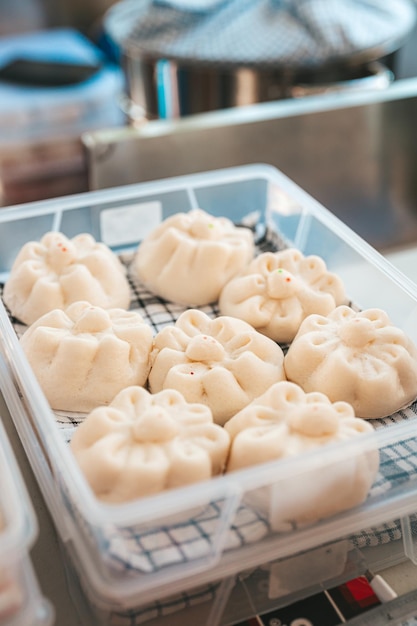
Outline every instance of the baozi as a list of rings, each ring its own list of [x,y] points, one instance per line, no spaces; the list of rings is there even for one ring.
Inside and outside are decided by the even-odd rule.
[[[155,337],[152,355],[152,364],[148,381],[150,390],[154,393],[170,388],[175,389],[182,393],[188,402],[196,402],[205,404],[211,408],[215,422],[222,425],[235,414],[274,383],[285,378],[283,365],[284,355],[279,345],[255,330],[244,321],[225,316],[210,319],[208,315],[199,310],[189,309],[181,314],[174,326],[166,326]]]
[[[194,307],[201,306],[217,301],[222,288],[226,282],[245,268],[254,255],[253,233],[247,228],[235,226],[232,221],[224,217],[215,217],[200,209],[195,209],[187,213],[178,213],[166,219],[149,235],[140,244],[131,266],[132,275],[142,281],[147,288],[157,295],[172,302]]]
[[[302,524],[320,519],[360,504],[364,501],[376,477],[379,467],[379,454],[377,446],[371,443],[362,449],[338,454],[331,460],[321,463],[317,454],[304,464],[304,458],[310,453],[330,444],[347,443],[373,431],[371,424],[355,416],[352,406],[345,402],[331,402],[324,394],[317,392],[306,393],[296,384],[286,381],[277,383],[226,423],[225,428],[231,437],[231,449],[227,468],[228,472],[275,460],[282,460],[297,456],[301,471],[281,472],[274,470],[275,479],[269,487],[258,489],[246,497],[270,512],[272,527],[278,528],[281,524],[292,523]]]
[[[187,403],[179,392],[172,390],[165,390],[153,395],[141,387],[133,386],[121,391],[109,405],[94,409],[77,429],[71,441],[71,449],[83,473],[97,497],[106,502],[119,503],[208,479],[223,472],[228,454],[230,438],[223,428],[214,424],[210,410],[204,405]]]
[[[380,309],[368,309],[358,312],[347,306],[340,306],[326,316],[312,315],[304,320],[285,357],[284,365],[287,379],[299,384],[306,392],[319,391],[327,395],[333,403],[341,400],[351,403],[357,416],[364,418],[381,418],[392,414],[410,404],[417,396],[417,348],[403,331],[392,324],[386,312]]]
[[[121,309],[102,309],[82,300],[71,305],[66,310],[56,309],[44,315],[28,328],[22,336],[20,342],[30,364],[51,407],[56,410],[80,412],[87,412],[99,405],[108,404],[121,389],[130,385],[145,385],[149,371],[153,336],[150,326],[146,324],[138,312]]]
[[[220,313],[242,319],[249,323],[257,330],[279,343],[289,343],[294,337],[303,319],[313,313],[325,315],[337,306],[347,302],[343,283],[340,277],[328,270],[323,259],[315,255],[305,256],[298,250],[292,248],[277,252],[265,252],[256,257],[243,272],[229,281],[222,290],[219,301]]]
[[[21,248],[12,266],[10,274],[3,291],[3,299],[13,316],[25,324],[31,324],[44,314],[54,309],[64,309],[73,302],[85,300],[96,306],[104,308],[130,308],[130,290],[125,268],[115,254],[104,243],[98,242],[89,234],[80,234],[71,239],[59,232],[48,232],[38,241],[30,241]]]

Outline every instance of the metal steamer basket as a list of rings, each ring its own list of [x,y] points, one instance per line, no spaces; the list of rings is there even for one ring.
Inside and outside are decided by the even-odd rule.
[[[147,0],[139,4],[133,0],[122,0],[105,15],[104,25],[107,35],[119,49],[126,76],[126,109],[132,121],[160,118],[172,118],[225,108],[321,93],[386,88],[393,78],[387,60],[406,40],[415,23],[415,5],[408,0],[400,0],[394,3],[379,2],[339,2],[304,0],[300,2],[279,2],[268,0],[203,0],[193,3],[182,0]]]

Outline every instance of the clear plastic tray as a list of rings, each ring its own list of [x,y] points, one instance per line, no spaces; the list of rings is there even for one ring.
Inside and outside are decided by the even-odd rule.
[[[23,482],[2,422],[0,420],[0,513],[1,517],[0,528],[0,622],[1,626],[49,626],[53,620],[53,612],[49,603],[42,596],[29,555],[29,551],[35,539],[37,532],[37,523]]]
[[[126,613],[135,625],[133,608],[225,577],[272,560],[283,559],[347,537],[356,549],[384,546],[395,538],[403,542],[406,525],[401,522],[416,510],[417,480],[417,436],[414,425],[415,406],[377,423],[375,432],[351,443],[328,446],[317,454],[261,465],[135,502],[114,506],[101,503],[91,493],[68,448],[65,428],[57,422],[25,358],[5,308],[0,305],[0,346],[8,365],[9,379],[2,390],[61,537],[90,596],[102,612]],[[304,254],[319,254],[330,270],[339,273],[354,304],[361,308],[382,308],[417,344],[417,287],[340,221],[276,169],[269,166],[253,165],[134,185],[3,209],[0,213],[0,280],[6,280],[14,257],[25,242],[38,239],[48,230],[60,230],[70,237],[88,231],[123,257],[131,255],[144,235],[162,219],[176,212],[199,207],[210,213],[253,225],[256,238],[261,241],[267,233],[286,245],[299,248]],[[268,512],[249,505],[249,497],[273,486],[278,475],[280,481],[307,481],[312,467],[330,472],[335,463],[376,447],[381,451],[381,469],[365,504],[308,526],[272,530]],[[180,309],[174,306],[169,309],[175,318]]]

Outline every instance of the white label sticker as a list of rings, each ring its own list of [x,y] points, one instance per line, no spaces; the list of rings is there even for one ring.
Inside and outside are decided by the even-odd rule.
[[[329,580],[341,575],[345,568],[348,558],[349,544],[348,540],[341,540],[332,544],[321,546],[288,558],[280,562],[271,563],[270,570],[268,598],[273,599],[286,596],[308,587],[314,582],[318,584],[324,581]]]
[[[104,243],[109,246],[118,246],[138,242],[150,233],[162,220],[162,205],[158,200],[144,203],[103,210],[100,215],[101,238]]]

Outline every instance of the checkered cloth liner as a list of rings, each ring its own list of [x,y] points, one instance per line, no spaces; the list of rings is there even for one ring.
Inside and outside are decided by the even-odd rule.
[[[180,60],[194,63],[259,65],[289,68],[319,66],[330,60],[349,57],[367,51],[370,58],[382,57],[386,44],[393,46],[410,32],[415,20],[415,6],[411,0],[396,0],[392,2],[381,0],[197,0],[123,0],[108,11],[105,20],[105,28],[119,46],[144,56]]]
[[[166,617],[173,613],[184,610],[199,604],[206,603],[214,603],[219,594],[220,584],[210,584],[195,589],[186,593],[181,593],[164,600],[163,602],[157,601],[146,605],[137,610],[122,612],[114,612],[111,614],[110,621],[111,626],[136,626],[155,619]]]
[[[124,528],[108,525],[102,530],[99,538],[101,552],[112,570],[124,576],[134,576],[140,573],[154,573],[168,566],[185,564],[189,561],[209,553],[213,534],[221,513],[222,502],[211,502],[208,506],[191,518],[169,526],[157,525],[146,530],[132,526]],[[368,497],[376,497],[388,492],[394,487],[411,480],[417,473],[417,437],[380,450],[380,470]],[[207,585],[198,590],[186,593],[130,611],[112,614],[111,624],[117,626],[137,626],[154,617],[160,617],[194,604],[215,599],[216,585]],[[155,334],[164,327],[175,323],[185,307],[162,300],[151,293],[127,271],[131,287],[131,308],[138,311],[151,326]],[[238,509],[228,533],[224,550],[232,550],[261,540],[271,533],[267,516],[243,503]],[[399,519],[376,527],[364,529],[351,538],[353,544],[359,548],[384,544],[401,538],[401,528]],[[78,425],[84,418],[84,414],[67,414],[55,411],[57,425],[68,443]],[[256,243],[258,253],[285,248],[287,243],[275,232],[267,230]],[[401,421],[415,418],[417,414],[417,401],[412,406],[386,418],[372,421],[376,428],[382,428]],[[65,493],[65,485],[62,485],[63,494],[69,511],[83,529],[97,541],[97,529],[89,528],[85,520]],[[215,304],[200,308],[212,318],[219,313]],[[132,253],[119,256],[128,269],[132,258]],[[26,328],[10,317],[18,336]]]

